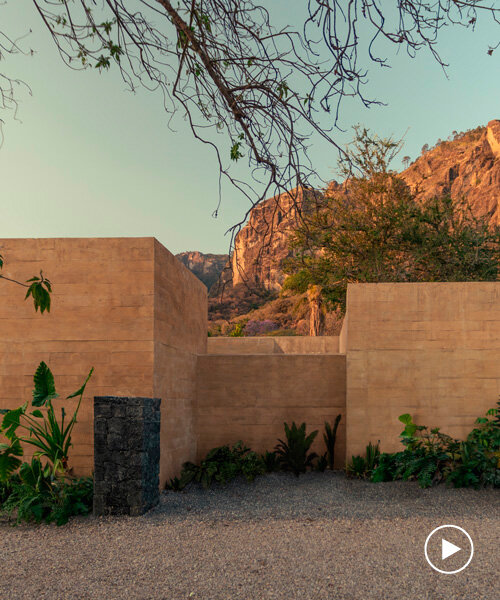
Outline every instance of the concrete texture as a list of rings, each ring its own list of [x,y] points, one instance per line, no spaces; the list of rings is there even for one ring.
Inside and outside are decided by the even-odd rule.
[[[206,350],[207,295],[205,286],[153,238],[128,238],[74,239],[0,239],[0,247],[5,259],[4,275],[24,281],[42,269],[53,285],[52,308],[50,314],[35,313],[32,302],[24,300],[25,288],[0,280],[0,408],[14,408],[31,397],[33,373],[42,359],[52,368],[61,398],[78,389],[92,365],[96,370],[87,388],[73,436],[74,446],[70,454],[70,465],[78,475],[90,474],[93,468],[93,396],[142,396],[162,398],[162,450],[160,482],[175,473],[183,462],[193,457],[195,442],[192,422],[197,354]],[[77,402],[64,400],[64,406],[70,411]]]
[[[500,393],[500,282],[456,283],[355,284],[349,286],[347,301],[348,322],[347,339],[347,456],[363,452],[367,442],[380,440],[382,451],[393,451],[401,448],[398,437],[402,428],[397,416],[406,413],[412,414],[417,423],[440,428],[451,436],[463,439],[473,426],[475,419],[494,406]]]
[[[320,336],[316,337],[302,336],[286,336],[280,337],[268,336],[256,337],[214,337],[208,338],[207,354],[227,354],[231,355],[252,354],[335,354],[339,353],[339,336]]]
[[[345,457],[345,356],[339,355],[214,355],[200,356],[198,360],[197,426],[198,438],[198,458],[204,456],[209,449],[224,444],[233,443],[241,439],[257,451],[273,450],[278,438],[284,438],[283,422],[306,422],[308,431],[319,429],[319,433],[314,443],[313,450],[321,453],[325,451],[322,435],[325,421],[332,423],[339,412],[342,416],[337,435],[336,462],[338,467],[343,467]]]

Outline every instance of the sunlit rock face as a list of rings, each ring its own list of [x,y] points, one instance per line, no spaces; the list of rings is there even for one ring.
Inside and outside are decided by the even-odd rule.
[[[204,283],[209,290],[213,285],[217,283],[222,272],[228,261],[228,255],[218,254],[206,254],[196,251],[179,253],[175,256]]]
[[[487,215],[491,224],[500,224],[499,200],[500,196],[500,120],[492,120],[485,126],[462,134],[454,132],[449,140],[440,143],[417,158],[401,175],[419,199],[426,199],[436,195],[449,194],[455,199],[466,197],[476,215]],[[281,264],[290,255],[289,243],[290,235],[300,222],[300,214],[313,205],[320,192],[290,193],[262,201],[251,210],[246,224],[236,236],[233,253],[231,257],[232,282],[229,268],[224,272],[225,294],[230,297],[234,288],[234,305],[252,290],[279,291],[285,277]],[[198,252],[187,252],[177,256],[212,290],[211,296],[217,296],[214,285],[226,265],[227,257],[223,255],[205,255]],[[333,180],[327,187],[327,194],[343,187]]]
[[[455,199],[466,197],[476,215],[488,215],[491,223],[500,224],[499,200],[500,196],[500,120],[493,120],[484,128],[479,128],[453,140],[444,142],[417,159],[409,168],[402,172],[401,176],[417,194],[417,198],[427,198],[437,195],[448,193]]]

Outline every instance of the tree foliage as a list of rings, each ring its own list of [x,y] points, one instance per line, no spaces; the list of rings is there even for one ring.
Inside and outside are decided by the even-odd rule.
[[[41,313],[50,312],[52,287],[51,282],[44,276],[42,271],[40,271],[40,276],[33,276],[24,283],[15,279],[5,276],[0,272],[0,278],[23,287],[27,288],[25,299],[32,298],[35,311],[40,310]],[[0,253],[0,271],[1,271],[4,265],[4,258]]]
[[[351,282],[392,282],[496,280],[499,274],[500,248],[500,227],[488,225],[488,219],[474,216],[466,200],[454,201],[448,196],[436,197],[419,202],[405,182],[389,169],[389,163],[400,145],[391,139],[381,139],[370,134],[366,129],[356,128],[356,137],[352,146],[348,149],[344,169],[350,164],[356,165],[361,175],[351,175],[342,186],[326,194],[309,205],[303,216],[304,221],[292,236],[291,245],[294,254],[284,267],[290,275],[284,286],[302,292],[311,284],[322,286],[323,293],[332,303],[344,306],[347,284]]]
[[[308,159],[308,145],[313,133],[338,148],[333,131],[338,121],[342,100],[347,97],[357,97],[365,107],[377,102],[365,92],[369,64],[388,67],[391,48],[406,52],[411,59],[420,50],[427,49],[442,66],[446,66],[438,52],[437,43],[441,30],[451,25],[473,28],[482,14],[499,22],[500,8],[494,0],[409,0],[404,2],[380,0],[307,0],[304,21],[282,26],[277,22],[279,9],[253,0],[104,0],[32,0],[32,4],[56,45],[63,60],[72,68],[96,68],[103,72],[115,66],[131,91],[140,86],[161,92],[165,108],[170,114],[180,110],[187,119],[195,137],[214,148],[222,175],[226,175],[253,203],[267,196],[313,186],[317,174]],[[0,73],[0,107],[16,109],[15,81],[3,69]],[[232,176],[228,164],[245,158],[259,186]],[[0,31],[0,58],[26,49],[9,32]],[[492,46],[485,42],[485,52],[492,54],[496,48],[496,39]],[[211,132],[224,133],[226,142],[222,143]]]

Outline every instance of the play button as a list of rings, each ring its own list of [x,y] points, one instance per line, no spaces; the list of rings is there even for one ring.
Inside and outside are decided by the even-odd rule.
[[[434,529],[428,536],[425,543],[424,550],[425,557],[430,566],[439,573],[448,574],[455,574],[465,569],[470,563],[472,559],[474,551],[473,543],[469,534],[463,529],[455,525],[443,525]]]
[[[449,557],[458,552],[462,549],[461,548],[450,542],[449,542],[443,538],[442,541],[442,560],[444,560]]]

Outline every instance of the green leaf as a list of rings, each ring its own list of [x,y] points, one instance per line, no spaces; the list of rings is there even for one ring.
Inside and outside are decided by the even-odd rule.
[[[18,408],[13,410],[8,411],[5,415],[3,419],[1,428],[4,432],[5,436],[9,439],[14,439],[16,430],[20,425],[20,418],[25,412],[27,407],[27,403]]]
[[[408,425],[412,424],[412,418],[410,414],[406,413],[407,414],[400,415],[398,418],[401,423]]]
[[[43,418],[43,414],[40,410],[36,410],[32,412],[31,415],[38,418]]]
[[[22,462],[19,458],[23,455],[23,449],[18,439],[16,439],[10,444],[0,444],[0,481],[7,481],[12,473],[18,469]]]
[[[57,398],[58,396],[55,389],[55,384],[53,375],[46,363],[42,361],[35,372],[34,381],[35,386],[32,393],[33,395],[32,405],[36,407],[44,406],[53,399]]]
[[[87,384],[91,377],[93,373],[94,369],[94,367],[92,367],[85,381],[81,387],[75,392],[66,397],[69,399],[79,396],[83,395],[84,392]]]

